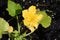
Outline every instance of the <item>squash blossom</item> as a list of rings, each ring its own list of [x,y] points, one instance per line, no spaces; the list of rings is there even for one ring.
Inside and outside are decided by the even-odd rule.
[[[32,5],[32,6],[29,7],[29,8],[22,11],[22,15],[24,19],[23,21],[25,26],[30,30],[32,31],[30,32],[34,32],[34,30],[38,28],[39,23],[41,20],[43,16],[42,14],[37,14],[36,11],[37,11],[36,7]]]
[[[13,28],[14,27],[10,26],[9,25],[8,30],[9,33],[13,32]]]

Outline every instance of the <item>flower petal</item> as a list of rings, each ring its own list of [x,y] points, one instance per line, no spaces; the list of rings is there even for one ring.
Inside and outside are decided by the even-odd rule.
[[[9,33],[13,32],[13,27],[11,26],[9,26],[8,31]]]
[[[36,13],[36,7],[32,5],[33,6],[30,6],[28,10],[30,11],[28,12],[32,14]]]
[[[37,23],[39,22],[34,22],[33,25],[37,30],[39,24]]]
[[[22,12],[22,16],[25,18],[29,17],[28,16],[28,10],[23,10]]]
[[[34,28],[31,24],[29,27],[28,25],[28,29],[32,31],[30,32],[34,32],[35,29]]]
[[[24,19],[24,21],[23,19],[24,25],[29,26],[30,22],[29,21]]]

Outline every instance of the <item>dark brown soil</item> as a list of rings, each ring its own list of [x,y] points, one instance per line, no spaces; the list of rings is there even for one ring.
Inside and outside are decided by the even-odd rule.
[[[42,10],[48,10],[46,9],[51,10],[54,12],[50,12],[46,11],[48,15],[52,17],[52,22],[50,27],[46,29],[44,28],[40,25],[39,26],[39,27],[35,32],[30,35],[31,36],[25,37],[28,39],[26,40],[31,40],[29,39],[34,40],[60,40],[60,1],[58,0],[44,0],[46,1],[40,0],[25,0],[23,3],[23,0],[14,0],[14,2],[21,4],[23,9],[25,9],[32,5],[38,6],[36,7]],[[7,5],[7,0],[0,0],[0,17],[2,17],[6,20],[8,21],[8,20],[12,18],[8,13],[8,11],[6,11]],[[9,22],[11,26],[12,25],[16,30],[17,29],[16,24],[16,20],[17,19],[13,18],[14,19]],[[3,35],[3,36],[2,40],[7,40],[8,39],[8,35]],[[20,30],[23,30],[20,32],[25,32],[23,31],[27,29],[23,27],[24,28]],[[22,17],[18,17],[21,18],[22,21]],[[13,23],[14,24],[12,24],[12,23]]]

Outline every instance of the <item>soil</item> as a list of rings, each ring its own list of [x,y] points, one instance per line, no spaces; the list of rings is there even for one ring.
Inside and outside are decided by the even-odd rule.
[[[21,5],[23,9],[27,9],[29,6],[34,5],[41,10],[48,10],[46,9],[51,10],[54,12],[50,12],[46,11],[46,12],[50,17],[51,15],[52,21],[52,22],[49,28],[45,28],[47,29],[43,28],[40,24],[39,27],[35,32],[25,38],[27,38],[27,40],[60,40],[60,1],[58,0],[44,0],[46,1],[40,0],[24,0],[26,1],[22,0],[12,0],[15,2],[21,4]],[[7,1],[9,0],[0,0],[0,17],[4,18],[7,22],[8,21],[10,22],[8,23],[14,27],[14,29],[17,29],[16,25],[17,27],[16,23],[16,19],[14,17],[13,20],[9,21],[11,19],[12,18],[8,13],[8,11],[6,11],[7,5]],[[7,40],[8,39],[8,35],[3,35],[3,36],[2,40]],[[25,32],[23,31],[27,29],[23,27],[23,29],[21,29],[21,32]],[[22,17],[18,17],[21,18],[22,20]],[[20,15],[21,15],[21,14],[20,13]]]

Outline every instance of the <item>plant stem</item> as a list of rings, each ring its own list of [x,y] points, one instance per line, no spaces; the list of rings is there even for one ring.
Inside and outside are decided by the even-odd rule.
[[[31,32],[25,35],[27,36],[24,37],[28,36],[34,32]]]
[[[16,18],[14,17],[10,19],[6,22],[9,22],[14,19]]]
[[[16,40],[16,38],[13,39]]]
[[[18,16],[16,16],[17,20],[18,31],[20,34],[20,27],[19,23]]]
[[[9,32],[9,36],[8,40],[10,40],[10,34]]]
[[[31,32],[29,33],[22,37],[30,36],[29,35],[33,33],[34,32]],[[35,30],[36,30],[36,29],[35,28]]]
[[[21,36],[22,38],[28,36],[34,32],[31,32],[25,35],[23,33]],[[25,36],[22,36],[23,35]]]
[[[7,21],[8,22],[9,22],[14,18],[12,18]]]

